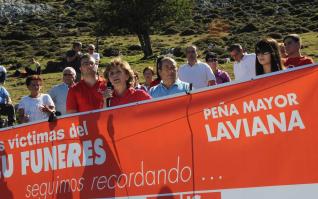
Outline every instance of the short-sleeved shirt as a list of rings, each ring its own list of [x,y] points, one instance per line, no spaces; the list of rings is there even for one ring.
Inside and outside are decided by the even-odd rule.
[[[208,86],[208,82],[212,80],[216,80],[211,68],[205,63],[199,62],[198,62],[192,66],[188,64],[188,63],[181,66],[178,71],[178,76],[181,81],[186,82],[193,85],[193,89],[197,89],[206,87]]]
[[[231,79],[228,73],[225,71],[218,69],[217,70],[215,74],[214,72],[214,74],[216,78],[216,83],[218,84],[227,83],[225,82],[230,82],[231,80]]]
[[[94,53],[89,55],[92,57],[97,61],[101,60],[100,59],[100,54],[95,52]]]
[[[308,64],[310,64],[314,63],[313,59],[309,57],[303,56],[300,57],[288,58],[287,58],[284,64],[285,66],[289,68],[290,67],[296,67]]]
[[[235,80],[239,81],[243,81],[250,80],[256,76],[256,64],[255,66],[256,58],[256,54],[244,54],[244,55],[241,61],[237,62],[235,62],[233,68],[235,79]]]
[[[0,104],[3,104],[7,103],[7,100],[10,95],[9,94],[7,90],[2,86],[0,86]]]
[[[150,88],[149,94],[154,98],[162,97],[165,96],[189,91],[189,84],[185,82],[183,82],[178,79],[177,79],[175,83],[169,88],[166,88],[161,80],[161,83],[154,87]]]
[[[148,93],[143,90],[137,90],[133,88],[130,88],[126,90],[123,96],[119,97],[116,93],[115,91],[112,98],[110,98],[110,106],[116,106],[131,103],[140,101],[145,100],[151,99],[151,97]]]
[[[46,105],[50,106],[54,106],[54,103],[50,96],[47,94],[40,94],[40,96],[35,98],[31,98],[30,96],[24,96],[19,103],[18,109],[24,109],[24,114],[29,115],[29,122],[33,122],[45,119],[48,119],[49,115],[46,113],[41,111],[41,106]]]
[[[47,93],[51,96],[51,97],[55,105],[56,109],[56,111],[59,111],[62,115],[66,114],[66,102],[68,91],[69,89],[67,84],[63,83],[60,84],[55,86]]]
[[[83,112],[93,110],[100,109],[104,107],[104,100],[103,93],[105,92],[106,88],[106,81],[101,78],[100,77],[92,87],[87,84],[84,80],[82,80],[78,83],[69,89],[66,102],[66,110],[75,110],[78,112]]]

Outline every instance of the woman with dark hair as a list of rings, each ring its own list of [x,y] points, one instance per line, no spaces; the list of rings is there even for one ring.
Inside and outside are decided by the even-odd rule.
[[[276,40],[268,38],[269,39],[263,39],[258,42],[255,47],[255,52],[257,56],[256,61],[256,75],[260,75],[273,72],[278,71],[283,69],[282,64],[279,46]]]
[[[113,89],[107,89],[105,92],[105,106],[115,106],[144,100],[151,99],[151,97],[148,93],[143,90],[137,90],[133,88],[134,79],[134,75],[133,71],[130,66],[127,62],[118,58],[113,60],[112,60],[110,64],[106,69],[104,73],[104,77],[112,84]]]
[[[158,71],[159,65],[159,64],[164,57],[162,56],[161,56],[157,58],[156,63],[156,70],[157,78],[155,80],[154,79],[150,85],[150,87],[156,86],[157,85],[161,82],[161,78]]]
[[[19,103],[18,110],[18,121],[21,123],[34,122],[39,120],[48,119],[50,114],[54,112],[55,112],[55,106],[53,101],[49,95],[41,93],[43,79],[39,76],[37,75],[33,75],[26,78],[26,85],[30,93],[30,95],[26,96],[23,97]]]

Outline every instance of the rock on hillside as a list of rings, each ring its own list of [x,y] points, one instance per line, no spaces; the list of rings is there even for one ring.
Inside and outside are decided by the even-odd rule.
[[[51,11],[54,8],[49,5],[42,3],[32,3],[22,0],[4,0],[0,1],[0,20],[1,22],[6,21],[10,23],[12,21],[16,19],[18,19],[22,17],[36,15],[45,14]]]

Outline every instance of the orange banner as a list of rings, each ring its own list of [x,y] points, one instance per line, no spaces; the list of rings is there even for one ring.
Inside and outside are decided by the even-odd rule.
[[[0,198],[112,198],[116,197],[147,198],[174,198],[191,199],[208,198],[212,199],[255,198],[316,198],[318,194],[318,124],[317,120],[318,110],[318,66],[311,66],[260,78],[246,82],[226,85],[187,94],[143,103],[135,105],[74,115],[60,119],[53,123],[44,122],[7,129],[0,132]]]

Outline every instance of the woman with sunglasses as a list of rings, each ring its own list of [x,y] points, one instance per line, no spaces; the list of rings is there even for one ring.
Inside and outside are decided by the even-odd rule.
[[[216,54],[212,52],[208,52],[206,55],[205,59],[207,64],[209,65],[213,72],[216,78],[216,83],[219,84],[220,84],[232,81],[229,75],[226,71],[222,70],[221,71],[218,67],[218,59],[217,54]]]
[[[283,69],[283,67],[281,59],[280,50],[277,41],[273,39],[269,38],[265,39],[263,39],[258,42],[255,47],[255,52],[257,56],[256,61],[256,75],[260,75],[269,73],[281,70]]]

